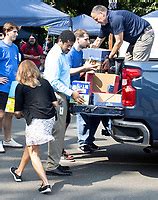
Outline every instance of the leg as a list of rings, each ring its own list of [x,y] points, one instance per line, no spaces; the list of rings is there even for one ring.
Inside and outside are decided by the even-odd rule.
[[[109,118],[107,117],[102,117],[102,119],[101,117],[102,123],[104,127],[105,128],[109,126],[108,122],[109,124]]]
[[[36,172],[41,179],[42,181],[42,185],[44,186],[49,185],[48,180],[45,173],[44,169],[39,156],[39,147],[38,145],[34,145],[32,146],[28,146],[27,149],[28,147],[28,151],[32,164],[33,167]]]
[[[100,117],[88,116],[89,126],[88,124],[89,130],[89,136],[86,138],[85,143],[89,144],[87,145],[92,145],[95,140],[95,137],[94,136],[100,123]]]
[[[85,114],[79,114],[77,117],[78,120],[77,121],[78,138],[79,148],[82,152],[93,152],[91,151],[96,150],[100,148],[94,144],[95,137],[94,136],[98,126],[100,122],[100,118],[99,117],[95,117],[89,116]]]
[[[89,136],[89,132],[87,123],[85,122],[83,118],[85,116],[82,114],[77,114],[77,130],[78,142],[79,146],[81,146],[85,144],[85,141],[88,136]],[[86,116],[85,117],[86,119]]]
[[[7,103],[8,95],[7,93],[1,92],[0,93],[0,134],[2,134],[3,128],[2,130],[3,126],[3,122],[5,111],[4,112]],[[4,153],[5,151],[4,147],[3,149],[3,144],[1,140],[0,142],[0,153]]]
[[[66,130],[71,121],[71,115],[69,107],[70,107],[69,101],[68,100],[67,105],[68,105],[67,110],[66,123]]]
[[[91,144],[93,143],[95,139],[94,136],[100,122],[100,117],[85,115],[87,114],[81,114],[82,118],[83,119],[85,124],[83,125],[86,127],[82,133],[83,134],[79,134],[83,136],[84,134],[84,144]]]
[[[22,173],[29,160],[31,159],[32,165],[34,169],[42,181],[42,184],[40,188],[38,189],[40,193],[46,193],[51,192],[51,188],[49,184],[43,167],[39,156],[39,146],[37,145],[33,145],[31,146],[25,147],[25,149],[19,166],[17,170],[15,167],[11,167],[10,170],[10,171],[14,178],[16,182],[20,182],[22,181],[21,176]]]
[[[18,168],[14,167],[12,167],[11,166],[10,171],[13,176],[15,181],[17,182],[21,182],[22,180],[21,175],[24,170],[26,165],[27,165],[30,159],[29,152],[28,153],[28,149],[29,148],[25,147],[21,160],[19,165]]]
[[[134,46],[133,53],[133,60],[136,61],[148,61],[148,59],[149,59],[152,46],[154,39],[154,33],[152,29],[151,30],[145,31],[144,34],[141,35],[136,42]]]
[[[28,151],[28,147],[26,146],[23,153],[20,164],[19,165],[17,169],[16,171],[15,169],[16,174],[20,176],[21,176],[22,172],[24,171],[25,167],[28,163],[30,159],[29,152]]]
[[[4,118],[6,103],[7,105],[8,94],[3,92],[0,92],[0,129],[2,129],[3,118]]]
[[[14,140],[12,139],[11,134],[12,121],[13,115],[12,113],[8,113],[6,112],[4,116],[4,118],[2,124],[4,131],[4,138],[3,145],[5,146],[12,147],[21,148],[24,146],[18,143]]]
[[[61,159],[72,161],[74,162],[75,161],[73,156],[71,155],[63,148],[62,155]],[[70,107],[69,100],[67,103],[68,107],[67,110],[66,123],[66,127],[65,131],[66,131],[71,121],[71,115],[69,107]]]
[[[0,129],[2,129],[2,124],[4,116],[4,113],[6,113],[2,110],[0,110]]]
[[[5,113],[3,123],[4,135],[4,139],[7,143],[8,142],[11,140],[11,132],[12,122],[13,114],[11,113]]]
[[[109,136],[111,135],[111,120],[110,122],[108,117],[102,117],[101,121],[102,119],[102,123],[104,127],[104,129],[102,129],[102,135]]]
[[[61,159],[73,161],[75,161],[73,156],[71,155],[63,148],[62,155]],[[70,105],[68,100],[68,106],[66,120],[66,130],[65,130],[66,132],[67,128],[71,121],[71,114],[69,108]]]
[[[47,168],[49,170],[47,171],[56,169],[59,165],[60,160],[62,153],[62,151],[64,147],[64,141],[65,133],[66,123],[67,107],[67,103],[66,96],[64,95],[58,94],[57,97],[61,99],[62,103],[58,109],[57,107],[58,111],[57,109],[58,114],[58,118],[54,125],[53,131],[53,135],[55,139],[55,141],[50,141],[48,144],[48,151]],[[60,107],[62,107],[63,111],[63,113],[60,113]]]
[[[0,136],[2,133],[2,123],[4,115],[4,111],[2,110],[0,110]],[[5,151],[4,147],[3,149],[3,144],[1,140],[0,142],[0,153],[4,153]]]

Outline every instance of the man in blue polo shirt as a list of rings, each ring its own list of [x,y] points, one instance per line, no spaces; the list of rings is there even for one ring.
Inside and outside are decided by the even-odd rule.
[[[104,62],[104,66],[108,66],[109,64],[109,59],[113,58],[120,48],[124,40],[125,41],[130,43],[126,53],[125,60],[143,61],[147,61],[149,58],[152,46],[154,39],[154,32],[151,26],[147,21],[133,13],[129,11],[125,10],[116,10],[112,11],[101,5],[97,5],[92,9],[91,14],[92,18],[102,25],[101,26],[101,27],[99,35],[93,44],[95,47],[99,47],[106,37],[108,37],[111,32],[113,34],[115,38],[115,42],[111,52],[108,58],[106,58]]]

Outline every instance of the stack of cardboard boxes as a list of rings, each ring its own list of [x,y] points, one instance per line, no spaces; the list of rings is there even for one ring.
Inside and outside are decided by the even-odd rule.
[[[81,93],[85,99],[85,104],[88,104],[90,97],[92,98],[92,104],[93,104],[97,106],[121,106],[121,94],[118,94],[119,83],[120,79],[118,75],[114,74],[104,73],[86,72],[85,82],[75,81],[72,84],[72,88],[76,90],[76,84],[78,85],[77,89],[83,89],[86,85],[87,89],[88,90],[81,91]],[[103,49],[99,48],[89,48],[83,50],[83,57],[86,61],[89,60],[93,62],[99,62],[101,67],[101,63],[104,61],[105,57],[109,55],[110,51],[108,50]]]

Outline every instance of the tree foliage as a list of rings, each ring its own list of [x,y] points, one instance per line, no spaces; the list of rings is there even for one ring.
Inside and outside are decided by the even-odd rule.
[[[140,1],[136,0],[126,1],[128,0],[124,1],[126,0],[121,0],[118,4],[118,9],[122,9],[129,10],[135,13],[140,16],[142,16],[151,12],[158,9],[158,3],[154,1],[142,0]]]
[[[88,0],[61,0],[63,1],[59,0],[44,0],[45,3],[46,1],[46,3],[54,5],[54,7],[72,16],[75,16],[81,14],[85,14],[90,15],[90,13],[92,9],[96,4],[96,1]],[[104,5],[104,6],[108,6],[108,0],[97,0],[97,4]]]
[[[108,7],[109,1],[107,0],[98,0],[94,1],[90,0],[44,0],[44,2],[50,4],[56,8],[70,15],[71,16],[76,16],[80,14],[85,14],[90,15],[90,13],[93,7],[98,4]],[[158,3],[152,0],[117,0],[118,4],[117,5],[117,9],[122,9],[129,10],[139,15],[140,16],[144,15],[150,12],[158,9]]]

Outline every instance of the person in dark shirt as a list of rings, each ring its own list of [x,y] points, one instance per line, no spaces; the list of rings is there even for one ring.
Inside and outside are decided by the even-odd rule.
[[[42,54],[43,56],[43,49],[41,45],[39,45],[36,37],[34,34],[31,34],[29,37],[28,41],[21,46],[21,48],[20,48],[23,54],[25,59],[27,59],[31,60],[35,63],[38,68],[41,66],[41,59],[40,61]]]
[[[15,116],[18,118],[24,116],[26,123],[25,138],[26,136],[26,145],[20,164],[17,169],[16,167],[10,167],[10,171],[14,178],[18,182],[22,181],[21,175],[26,165],[30,159],[32,163],[33,167],[42,181],[42,184],[38,191],[41,193],[46,193],[51,192],[51,188],[49,184],[44,170],[39,156],[39,145],[46,143],[55,139],[52,135],[52,131],[55,120],[56,111],[54,107],[58,105],[57,100],[52,87],[47,80],[40,77],[40,73],[38,69],[34,63],[29,60],[24,60],[19,66],[16,79],[19,83],[16,88],[15,95]]]
[[[115,36],[115,41],[114,45],[110,54],[105,60],[102,66],[109,67],[109,59],[113,58],[120,48],[124,40],[125,41],[130,43],[126,53],[125,60],[143,61],[147,61],[149,58],[152,46],[154,39],[154,32],[151,26],[147,21],[133,13],[129,11],[125,10],[116,10],[112,11],[101,5],[97,5],[92,9],[91,14],[92,18],[101,24],[100,34],[99,34],[97,38],[91,46],[95,47],[99,47],[106,37],[108,37],[111,32]]]

